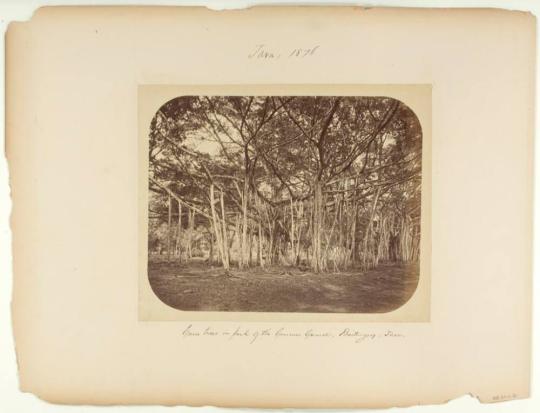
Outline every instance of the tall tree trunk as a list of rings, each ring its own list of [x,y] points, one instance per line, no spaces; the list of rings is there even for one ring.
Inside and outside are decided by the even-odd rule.
[[[182,250],[181,246],[182,218],[182,205],[179,200],[178,203],[178,220],[177,231],[176,244],[176,248],[177,254],[181,262],[182,258],[181,256]]]
[[[249,191],[249,184],[247,174],[244,179],[244,184],[242,202],[242,210],[243,218],[242,227],[241,260],[242,266],[248,265],[247,260],[247,244],[248,222],[248,217],[247,217],[249,197],[250,196]]]
[[[172,217],[172,198],[170,192],[168,195],[168,216],[167,237],[167,261],[170,262],[171,258],[171,245]]]
[[[188,219],[187,240],[186,244],[187,254],[187,258],[190,259],[192,258],[191,246],[192,242],[192,213],[191,209],[188,209]]]
[[[214,257],[214,237],[212,233],[210,233],[210,247],[208,261],[209,264],[213,264],[214,260],[213,255]]]
[[[222,222],[223,230],[222,230],[224,254],[226,265],[226,269],[229,269],[230,262],[229,251],[229,246],[227,233],[226,222],[226,216],[224,202],[224,196],[222,191],[220,191],[220,198],[222,214]]]
[[[296,247],[294,263],[298,266],[300,263],[300,248],[302,236],[303,219],[304,213],[304,205],[303,201],[299,203],[299,208],[297,212],[297,226]],[[302,217],[302,221],[300,221],[300,217]]]
[[[312,227],[312,248],[311,267],[315,272],[319,272],[323,271],[322,256],[322,250],[321,237],[323,216],[322,185],[318,179],[314,186],[313,212]]]
[[[235,230],[233,239],[235,240],[236,249],[236,255],[237,263],[239,268],[242,268],[242,247],[241,222],[241,218],[240,214],[235,214]]]
[[[322,262],[325,269],[327,267],[327,263],[328,251],[330,246],[332,242],[332,239],[336,225],[340,212],[340,204],[338,200],[338,196],[336,196],[334,203],[334,217],[331,228],[329,233],[325,234],[326,236],[326,245],[322,254]],[[334,258],[334,266],[337,270],[337,264]]]
[[[268,221],[269,241],[268,239],[267,248],[268,252],[267,257],[267,261],[271,266],[274,262],[274,223],[270,224],[270,221]]]
[[[363,257],[363,265],[365,269],[369,268],[372,263],[369,260],[371,253],[371,245],[370,241],[371,237],[373,222],[379,196],[380,195],[381,187],[378,187],[373,201],[372,208],[369,219],[364,239],[364,243],[363,248],[364,246]]]
[[[353,208],[352,214],[351,237],[350,255],[351,257],[350,259],[353,266],[356,261],[356,233],[358,214],[358,213],[356,201],[354,199],[352,208]]]
[[[258,223],[258,250],[259,266],[264,267],[263,249],[262,230],[262,225],[260,221]]]
[[[210,200],[212,217],[214,233],[215,233],[216,241],[224,269],[227,270],[229,269],[229,264],[227,260],[225,255],[224,244],[223,239],[221,235],[221,228],[215,207],[216,199],[215,201],[214,186],[212,183],[210,186]]]
[[[291,253],[291,257],[293,261],[294,264],[295,262],[295,230],[294,209],[294,202],[291,196],[290,208],[291,216],[291,228],[290,233]]]
[[[253,263],[253,241],[255,236],[252,231],[249,232],[251,233],[249,236],[249,260],[248,264],[250,267]]]

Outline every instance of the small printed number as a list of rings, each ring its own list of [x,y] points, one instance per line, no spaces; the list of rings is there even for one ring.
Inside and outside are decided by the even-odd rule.
[[[510,394],[502,394],[493,396],[492,399],[495,401],[500,401],[514,399],[518,396],[514,393]]]

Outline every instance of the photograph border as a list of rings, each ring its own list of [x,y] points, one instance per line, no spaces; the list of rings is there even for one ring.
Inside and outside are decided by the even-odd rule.
[[[139,321],[212,321],[295,322],[430,322],[431,281],[431,101],[431,84],[403,85],[371,85],[139,85],[138,90],[138,260],[139,287],[138,308]],[[409,107],[418,117],[422,130],[422,171],[420,272],[418,286],[410,299],[398,308],[386,313],[314,313],[207,311],[182,311],[169,306],[156,296],[149,282],[147,268],[148,203],[148,134],[151,120],[162,105],[175,98],[188,95],[225,96],[372,96],[389,97],[399,100]]]

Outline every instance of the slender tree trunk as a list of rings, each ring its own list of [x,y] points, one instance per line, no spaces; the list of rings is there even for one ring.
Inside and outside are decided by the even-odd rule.
[[[193,238],[195,230],[195,222],[196,214],[195,210],[191,210],[190,230],[189,235],[190,239],[189,240],[189,259],[193,258]]]
[[[241,228],[241,219],[240,214],[235,214],[235,230],[234,237],[236,248],[235,247],[236,253],[237,263],[239,268],[242,268],[242,249]]]
[[[224,254],[226,265],[226,269],[229,269],[230,263],[229,250],[229,246],[227,234],[226,221],[226,216],[224,202],[224,196],[222,191],[220,191],[220,198],[222,214],[222,222],[223,230],[222,230]]]
[[[171,258],[171,245],[172,217],[172,198],[170,192],[168,195],[168,216],[167,237],[167,261],[170,262]]]
[[[269,222],[268,224],[269,236],[267,260],[271,266],[274,262],[274,224]]]
[[[353,203],[352,219],[351,232],[351,246],[350,248],[351,262],[353,266],[356,261],[356,230],[357,226],[358,212],[356,202],[355,200]]]
[[[252,266],[253,264],[253,242],[255,235],[254,235],[251,230],[251,235],[249,235],[249,266]]]
[[[187,258],[190,259],[192,258],[191,246],[192,240],[192,213],[191,209],[188,209],[188,222],[187,235],[186,246],[187,254]]]
[[[214,260],[213,256],[214,254],[214,237],[212,233],[210,233],[210,247],[208,260],[209,264],[213,264]]]
[[[242,212],[243,216],[242,227],[242,237],[240,253],[241,251],[241,257],[239,261],[239,266],[241,268],[247,265],[247,240],[248,220],[247,213],[249,198],[249,186],[247,174],[244,178],[244,184],[242,200]]]
[[[258,247],[259,265],[264,268],[263,248],[262,231],[262,226],[260,221],[259,220],[258,227]]]
[[[291,215],[291,228],[290,233],[291,253],[291,257],[293,261],[294,264],[295,260],[295,231],[294,210],[294,202],[291,197],[290,209]]]
[[[224,269],[227,270],[229,269],[229,264],[226,258],[224,247],[225,244],[221,236],[221,228],[218,217],[216,213],[215,204],[216,203],[214,191],[214,186],[212,183],[210,186],[210,199],[213,227],[216,237],[216,241]]]
[[[380,193],[380,187],[378,187],[373,201],[372,208],[369,219],[364,239],[363,264],[364,268],[368,268],[372,263],[368,262],[371,257],[371,245],[370,241],[373,223],[374,218],[378,200]]]
[[[178,203],[178,218],[176,246],[177,254],[181,262],[182,258],[181,256],[182,250],[181,245],[182,225],[182,205],[179,200]]]
[[[322,256],[322,251],[321,236],[323,215],[322,186],[321,182],[317,180],[314,186],[315,188],[314,193],[313,208],[312,231],[312,251],[311,267],[316,273],[323,271]]]
[[[298,218],[303,217],[304,206],[303,202],[300,202],[298,211],[297,216],[297,226],[296,247],[294,263],[298,266],[300,262],[300,248],[302,236],[302,232],[303,220],[302,221]]]

